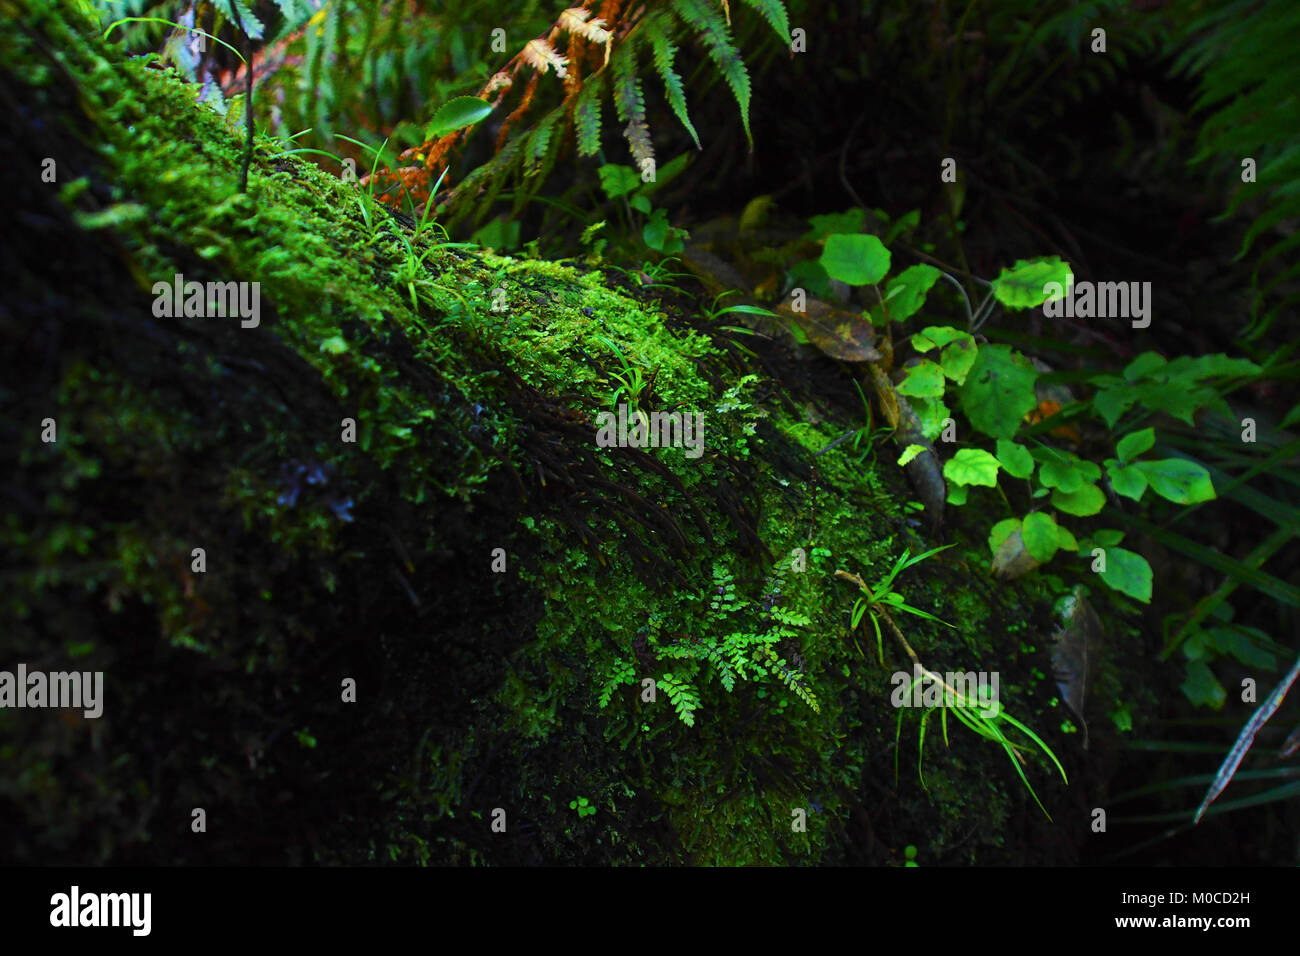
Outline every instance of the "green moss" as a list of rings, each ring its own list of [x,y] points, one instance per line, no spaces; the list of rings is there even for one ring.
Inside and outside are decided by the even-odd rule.
[[[317,817],[286,823],[284,858],[348,862],[829,863],[851,858],[850,829],[891,794],[882,840],[983,859],[1027,800],[1000,750],[961,730],[927,741],[926,791],[915,775],[916,720],[905,717],[897,785],[889,672],[903,663],[889,646],[889,668],[860,655],[846,628],[854,594],[833,576],[839,567],[875,578],[904,550],[924,547],[902,514],[909,492],[895,469],[854,463],[844,447],[814,457],[852,424],[854,412],[806,422],[780,398],[782,385],[734,365],[692,317],[610,288],[599,271],[435,247],[377,209],[374,233],[365,230],[357,189],[259,139],[245,196],[237,192],[241,143],[191,89],[144,61],[120,61],[52,15],[41,20],[85,106],[77,131],[99,163],[56,200],[114,250],[123,303],[78,302],[88,328],[129,328],[142,344],[64,362],[53,389],[29,397],[61,422],[56,449],[26,431],[19,462],[43,497],[40,516],[5,520],[0,540],[24,561],[10,605],[26,623],[13,636],[21,654],[47,650],[51,635],[85,635],[101,663],[138,645],[194,679],[207,716],[165,731],[176,761],[208,769],[164,795],[177,806],[221,796],[258,819],[274,788],[329,780],[346,795],[323,801]],[[997,587],[948,555],[910,570],[898,586],[911,602],[957,625],[956,631],[908,618],[907,637],[935,669],[1014,668],[1015,712],[1045,733],[1017,629],[1046,598],[1034,585]],[[680,448],[597,449],[593,416],[610,401],[616,364],[605,339],[655,383],[647,401],[704,415],[705,454],[689,460]],[[244,330],[235,319],[147,319],[152,284],[186,279],[260,282],[261,325]],[[803,678],[758,670],[728,689],[710,663],[682,656],[680,641],[719,643],[738,627],[773,635],[772,606],[792,620],[771,650]],[[27,761],[10,799],[40,794],[29,816],[42,825],[70,801],[42,761]],[[665,691],[645,702],[640,680],[671,675],[699,698],[689,727]],[[97,778],[151,807],[148,774],[129,760]],[[95,839],[113,814],[83,807],[59,847]],[[339,678],[358,674],[374,708],[358,718],[337,704]],[[737,611],[709,609],[718,568],[736,581]],[[496,806],[527,840],[497,840],[488,825]],[[25,79],[46,91],[60,71],[25,69]],[[189,573],[190,550],[205,547],[209,572]],[[495,547],[508,551],[507,574],[487,570]],[[327,477],[310,489],[295,477],[299,465]],[[580,819],[568,803],[582,796],[598,811]],[[237,833],[213,855],[239,860]],[[357,443],[340,441],[344,419],[356,419]],[[806,833],[792,829],[793,811],[806,810]],[[169,842],[167,851],[191,860],[194,848]],[[339,783],[338,762],[362,766]],[[424,266],[406,270],[409,242]],[[41,59],[30,45],[7,59]]]

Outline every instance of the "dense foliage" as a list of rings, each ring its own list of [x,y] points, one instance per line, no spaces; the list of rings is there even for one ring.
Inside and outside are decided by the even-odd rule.
[[[904,845],[925,862],[1073,862],[1103,858],[1208,859],[1223,845],[1282,863],[1271,834],[1296,827],[1295,772],[1267,752],[1294,719],[1297,530],[1296,169],[1300,67],[1275,38],[1297,28],[1295,4],[1265,0],[959,4],[669,0],[445,5],[418,0],[2,1],[24,26],[2,64],[10,110],[12,168],[57,155],[75,173],[25,211],[48,230],[27,250],[9,369],[42,368],[29,386],[5,386],[14,421],[82,418],[61,458],[13,425],[14,512],[5,525],[9,657],[64,655],[117,669],[126,710],[111,745],[2,713],[3,752],[16,766],[2,793],[36,835],[5,834],[20,860],[419,862],[895,862]],[[148,321],[147,277],[180,273],[257,279],[272,307],[273,343]],[[624,406],[634,422],[687,407],[707,412],[710,450],[697,462],[675,450],[593,448],[593,418]],[[931,716],[890,705],[890,671],[916,666],[911,689],[945,674],[999,670],[1006,707],[991,716],[958,690]],[[202,848],[153,830],[166,805],[223,804],[238,823]],[[380,689],[355,718],[328,698],[343,673]],[[58,292],[39,279],[60,256],[103,285]],[[183,558],[197,539],[230,559],[196,583]],[[529,840],[494,842],[491,819],[503,805]],[[1117,323],[1105,287],[1138,277]],[[500,547],[508,574],[463,568]],[[1099,804],[1119,841],[1088,842]],[[342,419],[360,421],[358,451],[338,447]],[[111,236],[127,271],[107,265],[95,235]],[[1193,839],[1192,807],[1225,791]],[[1042,856],[1022,836],[1068,833]],[[1178,739],[1212,712],[1214,738]],[[84,781],[66,774],[87,751],[96,754]],[[199,688],[174,710],[175,682]],[[122,328],[149,347],[115,346]],[[315,787],[333,796],[300,812]]]

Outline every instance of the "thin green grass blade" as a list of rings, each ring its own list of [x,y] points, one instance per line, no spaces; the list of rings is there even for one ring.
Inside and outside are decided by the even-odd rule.
[[[1274,600],[1289,607],[1300,607],[1300,589],[1265,572],[1251,568],[1244,563],[1159,526],[1138,515],[1119,513],[1122,521],[1149,534],[1163,544],[1209,567],[1229,575]]]

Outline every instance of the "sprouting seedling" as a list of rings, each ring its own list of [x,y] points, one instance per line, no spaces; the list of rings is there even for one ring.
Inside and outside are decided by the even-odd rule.
[[[689,278],[689,273],[676,272],[671,269],[670,264],[679,262],[676,256],[668,256],[657,262],[643,261],[640,271],[639,278],[644,288],[659,287],[672,287],[672,283],[659,280]]]
[[[372,165],[365,192],[358,192],[358,203],[365,225],[369,242],[374,242],[377,224],[374,218],[374,189],[375,179],[374,175],[388,142],[387,137],[378,149],[360,141],[338,133],[338,137],[374,154]]]
[[[870,454],[874,461],[874,449],[880,440],[894,431],[894,427],[890,426],[879,428],[874,428],[874,418],[871,407],[856,377],[853,382],[864,408],[865,424],[852,434],[854,451],[858,453],[858,464],[862,465]],[[860,447],[865,443],[865,449]]]
[[[423,212],[416,221],[415,235],[417,240],[429,224],[429,217],[433,201],[447,174],[449,168],[444,168],[438,179],[429,193]],[[407,197],[412,209],[412,218],[415,218],[415,210],[408,191]],[[447,239],[446,229],[443,229],[443,239]],[[435,227],[442,228],[440,224],[434,223]]]
[[[729,314],[745,314],[765,316],[780,318],[778,314],[770,310],[757,306],[741,304],[719,307],[720,301],[727,296],[741,294],[737,291],[721,292],[715,297],[707,314],[708,321],[715,322],[723,316]]]
[[[866,398],[859,382],[854,378],[853,383],[863,404],[865,421],[861,427],[848,430],[815,453],[813,457],[819,457],[851,439],[853,450],[858,453],[857,463],[861,466],[869,456],[874,460],[875,448],[880,441],[896,431],[896,427],[891,425],[875,426],[875,420],[871,405]]]
[[[625,397],[631,413],[637,416],[648,430],[649,426],[648,419],[639,407],[642,394],[653,379],[647,380],[640,367],[632,365],[613,341],[601,334],[595,337],[609,347],[620,363],[620,370],[610,372],[611,376],[620,383],[613,393],[610,402],[611,406],[617,406],[620,399]]]
[[[954,627],[929,613],[906,603],[901,595],[893,590],[893,582],[901,572],[935,554],[954,546],[948,545],[932,549],[916,556],[911,556],[909,550],[905,549],[890,571],[874,588],[870,587],[858,576],[845,571],[837,571],[836,577],[856,583],[863,593],[854,604],[851,621],[851,628],[855,633],[864,617],[869,616],[877,638],[879,660],[883,664],[883,640],[879,621],[884,620],[892,625],[888,612],[889,607],[949,626]]]
[[[1005,723],[1017,729],[1036,744],[1048,757],[1060,772],[1063,781],[1068,785],[1068,779],[1063,767],[1050,747],[1029,728],[1003,710],[998,702],[970,698],[951,686],[941,675],[925,669],[914,656],[914,662],[921,672],[908,689],[909,694],[914,691],[918,683],[927,680],[934,681],[944,691],[939,704],[944,742],[948,747],[947,716],[949,711],[973,732],[1002,746],[1017,774],[1035,802],[1050,820],[1050,815],[1042,804],[1024,772],[1025,759],[1021,751],[1029,748],[1010,740],[1000,725]],[[921,768],[923,759],[926,726],[933,709],[925,708],[922,715],[918,745],[918,775],[923,787],[926,787]],[[900,740],[904,708],[899,708],[895,744]],[[895,757],[895,780],[898,774],[898,751],[896,746]]]
[[[880,624],[885,625],[913,663],[918,673],[909,690],[914,690],[921,681],[933,681],[942,691],[940,710],[944,741],[947,746],[947,714],[949,710],[972,731],[1002,747],[1036,804],[1050,818],[1024,773],[1024,745],[1011,741],[1001,727],[1004,723],[1020,731],[1046,754],[1061,774],[1063,781],[1068,782],[1064,769],[1051,749],[1029,728],[1005,712],[998,702],[970,697],[947,682],[944,676],[925,667],[889,613],[890,609],[899,610],[952,627],[933,615],[907,604],[893,588],[893,582],[903,570],[952,545],[929,550],[913,558],[907,550],[874,588],[868,586],[860,576],[838,569],[835,577],[855,584],[862,593],[854,606],[852,620],[854,632],[868,613],[876,632],[880,659],[883,665],[883,647]],[[928,707],[922,715],[919,746],[923,758],[926,726],[931,712]],[[896,733],[896,743],[901,737],[903,710],[900,707]],[[923,787],[924,781],[918,761],[918,771]],[[895,768],[897,774],[897,750]]]
[[[434,288],[448,291],[424,275],[424,260],[433,252],[448,248],[476,248],[474,243],[441,242],[427,246],[421,251],[417,252],[411,241],[400,231],[395,234],[405,248],[405,256],[393,271],[394,278],[401,285],[406,288],[410,297],[413,311],[419,312],[416,290],[416,286]]]

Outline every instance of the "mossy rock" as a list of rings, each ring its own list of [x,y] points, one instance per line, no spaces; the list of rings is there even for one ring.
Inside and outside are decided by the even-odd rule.
[[[437,244],[377,206],[363,216],[363,192],[259,138],[241,194],[241,133],[156,62],[124,59],[66,8],[4,1],[16,26],[1,56],[5,167],[22,181],[6,233],[18,237],[0,329],[3,336],[4,644],[0,665],[104,671],[108,698],[98,721],[61,711],[0,710],[0,827],[10,863],[884,863],[915,843],[922,861],[1068,862],[1081,836],[1062,837],[1060,814],[1082,813],[1044,759],[1029,759],[1025,771],[1058,820],[1053,831],[997,747],[955,728],[946,750],[931,726],[922,785],[916,770],[916,719],[904,720],[898,781],[890,673],[908,663],[887,643],[888,668],[847,632],[853,592],[833,576],[838,567],[875,579],[904,551],[934,546],[904,508],[911,494],[890,453],[855,463],[846,444],[819,455],[861,415],[833,364],[799,363],[710,326],[681,294],[654,299],[605,268],[503,258]],[[935,669],[1000,669],[1004,702],[1075,765],[1044,675],[1051,596],[1041,584],[994,585],[978,559],[979,541],[926,560],[899,579],[907,598],[956,626],[907,618],[907,635]],[[646,410],[693,409],[705,422],[702,451],[597,447],[595,419],[617,385],[614,346],[647,379]],[[258,319],[157,316],[155,282],[259,282]],[[726,689],[701,651],[747,633],[759,662]],[[1026,858],[1002,848],[1009,829],[1058,835]],[[207,832],[191,831],[192,809],[202,807]],[[53,159],[55,182],[37,180]]]

